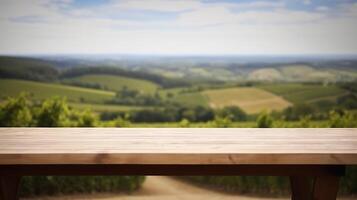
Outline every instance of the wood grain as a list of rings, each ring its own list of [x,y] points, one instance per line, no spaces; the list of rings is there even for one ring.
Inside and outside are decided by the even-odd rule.
[[[227,129],[209,128],[126,128],[0,128],[0,164],[6,165],[13,164],[323,164],[344,165],[357,164],[357,129],[243,129],[231,128]]]

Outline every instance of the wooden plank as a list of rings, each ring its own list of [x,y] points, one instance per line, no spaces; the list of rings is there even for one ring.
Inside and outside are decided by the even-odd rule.
[[[221,175],[230,176],[234,175],[255,176],[290,176],[306,178],[306,177],[323,176],[343,176],[345,172],[345,166],[339,165],[326,166],[324,165],[129,165],[95,164],[85,165],[81,164],[77,165],[67,165],[62,164],[58,165],[0,165],[0,176],[9,174],[21,176],[42,175],[100,175],[166,175],[177,176],[212,175]]]
[[[211,128],[205,129],[183,128],[88,128],[0,128],[0,164],[138,164],[229,164],[233,165],[246,164],[321,164],[340,165],[357,164],[357,129],[245,129],[231,128],[227,129]]]

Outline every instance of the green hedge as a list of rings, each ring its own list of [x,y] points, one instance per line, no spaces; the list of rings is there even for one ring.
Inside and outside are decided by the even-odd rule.
[[[264,195],[268,195],[277,196],[286,195],[290,193],[290,185],[288,177],[273,177],[271,176],[267,177],[261,176],[257,177],[253,176],[193,176],[189,177],[184,177],[184,179],[201,185],[205,185],[210,187],[229,192],[235,192],[245,194]],[[346,195],[357,194],[357,165],[352,167],[347,167],[346,174],[342,179],[340,183],[340,193]]]
[[[129,193],[139,188],[145,179],[145,176],[28,176],[22,178],[21,183],[20,192],[20,196],[26,196],[51,195],[83,193],[106,192],[127,192]]]

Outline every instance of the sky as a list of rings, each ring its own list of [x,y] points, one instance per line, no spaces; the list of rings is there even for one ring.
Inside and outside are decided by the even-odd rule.
[[[0,54],[113,54],[208,55],[280,55],[357,54],[357,0],[249,0],[0,0]]]

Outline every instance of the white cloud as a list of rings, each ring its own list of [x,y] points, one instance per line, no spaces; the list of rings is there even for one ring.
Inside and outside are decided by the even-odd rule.
[[[142,10],[161,11],[170,12],[177,11],[181,11],[193,9],[197,8],[201,6],[200,2],[196,0],[184,0],[186,1],[178,0],[144,0],[146,1],[138,0],[117,0],[112,2],[112,6],[113,6],[120,9],[129,9]]]
[[[326,6],[319,6],[315,9],[318,11],[325,12],[325,11],[329,11],[329,8]]]
[[[255,54],[302,53],[357,53],[357,47],[355,43],[357,11],[357,4],[342,6],[337,10],[327,10],[323,12],[296,11],[285,8],[282,3],[256,2],[242,4],[222,3],[206,4],[195,1],[189,1],[175,6],[169,3],[160,7],[135,0],[131,3],[122,4],[118,7],[100,6],[90,9],[73,9],[63,13],[59,7],[48,0],[2,0],[0,10],[0,53],[136,53],[199,54]],[[168,21],[155,21],[117,19],[98,17],[98,13],[102,14],[106,12],[119,12],[123,10],[131,9],[180,12],[179,18]],[[15,18],[20,16],[42,16],[46,19],[46,23],[25,23],[9,21],[8,18]],[[343,13],[337,17],[331,18],[329,12]],[[253,9],[267,7],[272,9]],[[113,1],[116,5],[118,5],[118,1]],[[62,1],[66,4],[71,3]]]
[[[311,4],[311,0],[303,0],[303,4],[307,5]]]

